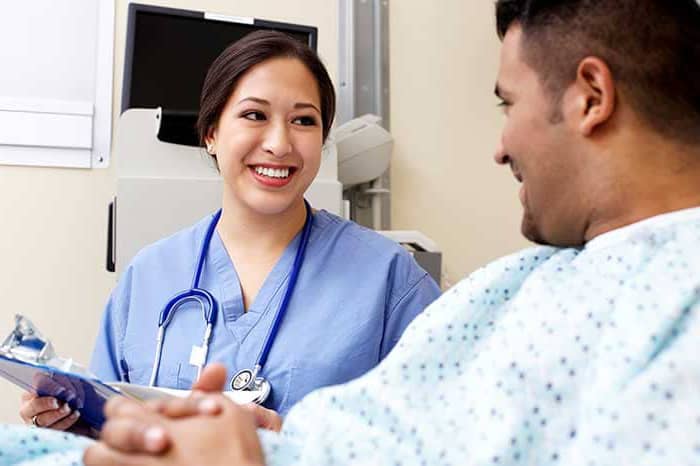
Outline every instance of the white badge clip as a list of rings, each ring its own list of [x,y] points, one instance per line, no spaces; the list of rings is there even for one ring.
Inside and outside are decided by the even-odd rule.
[[[193,345],[192,348],[189,360],[189,364],[197,367],[197,380],[200,375],[206,359],[206,348],[199,346]]]

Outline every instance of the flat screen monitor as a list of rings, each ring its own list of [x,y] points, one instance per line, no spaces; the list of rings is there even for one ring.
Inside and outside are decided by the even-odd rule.
[[[199,110],[200,93],[206,73],[211,63],[227,46],[251,32],[258,30],[275,30],[287,33],[305,43],[315,50],[317,42],[317,27],[267,21],[254,18],[231,17],[202,12],[159,7],[131,3],[129,7],[121,111],[131,108],[162,108],[164,114],[187,115],[196,117]],[[181,119],[179,124],[189,127],[189,123]]]

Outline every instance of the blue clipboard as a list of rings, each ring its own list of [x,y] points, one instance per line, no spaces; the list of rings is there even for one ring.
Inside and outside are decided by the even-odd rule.
[[[106,420],[103,411],[106,401],[113,396],[120,395],[119,391],[98,380],[72,373],[65,372],[53,367],[30,363],[0,355],[0,376],[28,391],[38,395],[55,397],[62,402],[68,403],[72,410],[78,410],[83,420],[92,427],[99,431]]]

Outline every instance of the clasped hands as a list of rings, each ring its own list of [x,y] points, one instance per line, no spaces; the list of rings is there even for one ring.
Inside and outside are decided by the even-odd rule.
[[[159,465],[264,465],[264,458],[256,430],[262,428],[279,431],[283,421],[274,411],[252,404],[242,406],[234,403],[220,393],[225,383],[226,371],[223,366],[214,364],[207,367],[193,387],[193,395],[187,398],[159,400],[143,403],[121,397],[114,397],[106,404],[105,413],[107,418],[100,435],[100,440],[86,450],[83,460],[86,466],[109,465],[135,466],[140,465],[154,466]]]

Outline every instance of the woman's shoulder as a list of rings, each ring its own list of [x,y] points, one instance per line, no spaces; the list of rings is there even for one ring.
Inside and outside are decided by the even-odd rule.
[[[143,247],[133,258],[130,263],[129,268],[133,269],[135,268],[150,267],[158,264],[163,265],[173,262],[182,262],[191,263],[198,254],[201,244],[213,215],[208,215],[195,223]]]
[[[346,255],[350,254],[360,262],[375,264],[382,262],[390,264],[394,267],[406,267],[424,272],[405,248],[393,240],[375,231],[321,209],[314,217],[316,234],[314,239],[320,249],[327,249],[330,254]]]
[[[411,257],[410,255],[404,248],[394,241],[376,231],[369,229],[354,222],[340,217],[324,210],[316,211],[314,218],[315,226],[318,231],[317,240],[334,241],[336,246],[353,246],[357,253],[377,254],[384,257],[399,256]]]

